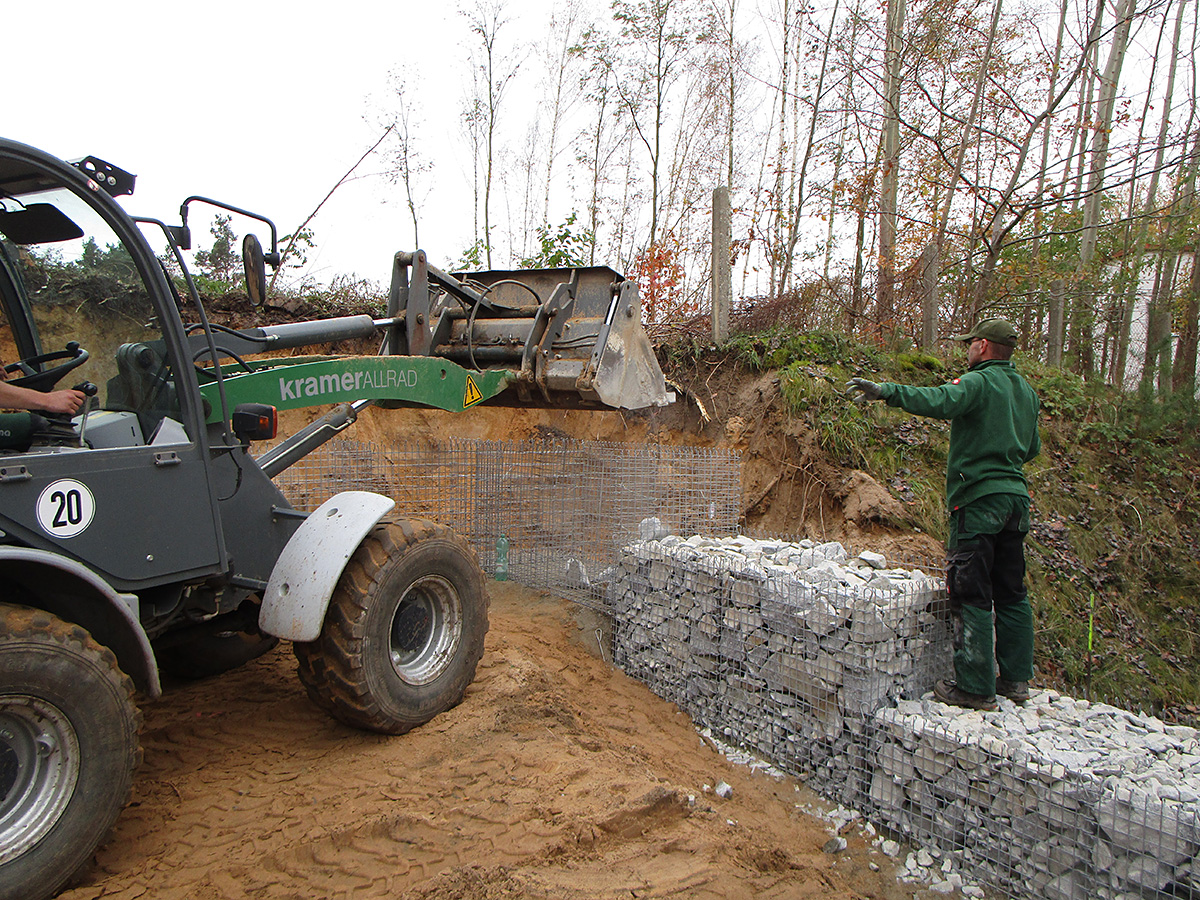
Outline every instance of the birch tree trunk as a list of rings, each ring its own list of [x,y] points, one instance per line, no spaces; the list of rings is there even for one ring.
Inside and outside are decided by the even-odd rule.
[[[1192,252],[1190,279],[1183,312],[1172,377],[1173,390],[1185,392],[1189,397],[1194,397],[1196,389],[1197,346],[1200,339],[1200,263],[1200,228],[1197,228],[1197,239]],[[1196,198],[1196,181],[1200,174],[1200,129],[1196,131],[1189,160],[1186,165],[1179,212],[1180,219],[1186,217],[1195,222]]]
[[[1174,90],[1184,9],[1185,4],[1181,2],[1178,9],[1168,71],[1167,84],[1165,88],[1154,163],[1145,195],[1140,222],[1135,227],[1135,237],[1132,248],[1132,262],[1129,268],[1121,313],[1122,325],[1112,383],[1117,386],[1124,385],[1128,356],[1128,338],[1141,280],[1150,222],[1156,208],[1159,177],[1163,168]],[[1157,310],[1148,309],[1148,319],[1158,315]],[[1131,204],[1135,191],[1132,184],[1130,190]],[[1151,96],[1147,90],[1147,103]],[[1153,75],[1150,80],[1153,85]]]
[[[1174,390],[1194,399],[1196,392],[1196,376],[1198,344],[1200,344],[1200,234],[1192,251],[1191,270],[1182,318],[1182,324],[1176,351],[1172,380]]]
[[[905,0],[887,0],[887,43],[885,54],[884,118],[882,139],[877,300],[878,329],[881,338],[889,339],[894,325],[895,304],[894,289],[895,267],[895,246],[900,147],[899,135],[900,73],[903,29],[905,13]]]
[[[1148,309],[1146,346],[1139,386],[1140,395],[1146,400],[1154,397],[1156,376],[1159,370],[1159,361],[1165,349],[1170,350],[1170,319],[1166,313],[1167,303],[1165,298],[1169,295],[1174,276],[1174,259],[1171,253],[1160,254],[1156,267],[1155,277]],[[1163,239],[1169,241],[1169,232]],[[1170,231],[1169,220],[1166,231]]]
[[[1095,282],[1090,272],[1097,244],[1109,145],[1117,88],[1126,51],[1136,0],[1118,0],[1112,46],[1101,81],[1096,124],[1094,129],[1087,192],[1084,202],[1084,214],[1077,272],[1079,283],[1072,320],[1072,329],[1076,345],[1076,364],[1078,373],[1088,378],[1094,371]]]

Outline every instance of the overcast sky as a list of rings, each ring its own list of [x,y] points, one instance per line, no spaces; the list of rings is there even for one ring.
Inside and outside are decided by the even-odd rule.
[[[458,114],[468,75],[465,20],[451,4],[349,0],[310,6],[241,0],[210,0],[197,4],[118,0],[107,3],[55,0],[4,4],[6,90],[0,105],[0,135],[72,160],[92,154],[138,175],[136,194],[121,201],[128,212],[177,222],[179,203],[190,194],[209,196],[272,217],[283,234],[296,227],[383,132],[366,120],[385,98],[388,72],[401,64],[420,75],[422,151],[438,155],[435,179],[422,220],[422,244],[439,267],[458,258],[471,239],[469,161],[459,158]],[[401,189],[379,176],[381,165],[371,159],[358,170],[363,176],[341,188],[312,223],[318,246],[311,272],[324,280],[343,271],[387,283],[394,251],[412,249],[412,232]],[[196,213],[190,221],[196,246],[210,245],[209,224]]]

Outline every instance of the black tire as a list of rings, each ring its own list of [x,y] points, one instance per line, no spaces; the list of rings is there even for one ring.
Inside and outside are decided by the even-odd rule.
[[[267,653],[278,644],[278,638],[268,635],[234,631],[198,635],[184,643],[178,643],[155,653],[162,671],[176,678],[187,680],[201,679],[221,674],[241,666]]]
[[[133,772],[141,757],[139,742],[141,715],[134,702],[132,682],[119,670],[115,656],[81,628],[42,611],[0,604],[0,900],[39,900],[52,896],[85,864],[108,833],[129,798]]]
[[[313,642],[293,644],[300,678],[312,700],[337,719],[352,726],[388,734],[403,734],[457,704],[473,679],[488,627],[488,603],[482,571],[470,546],[446,526],[416,519],[377,525],[354,552],[334,591],[320,636]]]

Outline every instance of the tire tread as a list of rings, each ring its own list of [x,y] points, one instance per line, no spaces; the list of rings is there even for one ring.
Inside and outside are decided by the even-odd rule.
[[[119,815],[132,797],[133,771],[142,763],[143,753],[140,741],[144,715],[136,703],[133,681],[120,669],[116,656],[110,649],[96,641],[87,630],[41,609],[0,603],[0,643],[27,643],[56,646],[65,652],[85,659],[116,699],[127,719],[126,724],[132,739],[126,743],[128,754],[118,772],[115,766],[111,779],[124,778],[126,783],[123,795],[113,807],[105,812],[106,821],[93,820],[99,827],[96,838],[90,847],[76,846],[73,854],[79,861],[66,861],[53,872],[29,873],[22,868],[0,873],[0,898],[19,897],[23,900],[34,900],[51,896],[86,867],[93,851],[108,840]],[[27,858],[24,854],[2,868],[16,867]]]
[[[368,682],[363,649],[367,617],[375,591],[386,577],[389,563],[406,555],[419,545],[433,540],[450,542],[469,559],[479,580],[477,587],[484,609],[484,634],[487,629],[487,596],[473,549],[446,525],[420,519],[380,522],[366,537],[349,560],[334,591],[320,635],[313,642],[298,642],[293,645],[298,664],[298,675],[312,701],[336,719],[351,726],[389,734],[403,734],[429,719],[400,720],[384,711],[374,697]],[[477,645],[468,648],[467,670],[472,676],[483,651],[482,634]],[[457,705],[471,680],[469,676],[457,687],[446,708]]]

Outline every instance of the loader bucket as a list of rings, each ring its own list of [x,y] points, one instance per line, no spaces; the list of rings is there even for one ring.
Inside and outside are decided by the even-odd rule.
[[[636,284],[608,267],[536,269],[447,274],[429,265],[422,251],[395,255],[388,315],[404,321],[390,330],[387,353],[444,357],[470,370],[504,369],[510,372],[512,388],[495,397],[494,404],[553,406],[603,406],[632,409],[666,405],[673,400],[642,324]]]

